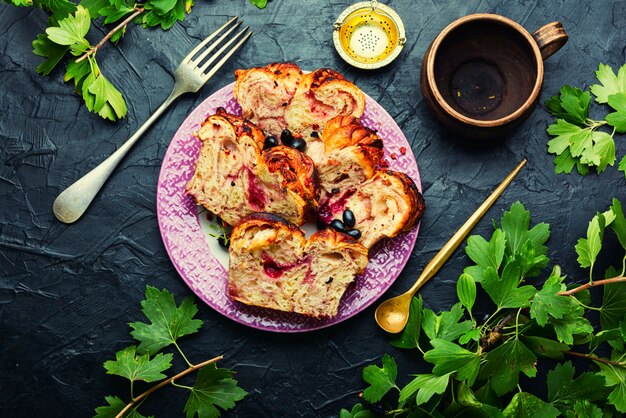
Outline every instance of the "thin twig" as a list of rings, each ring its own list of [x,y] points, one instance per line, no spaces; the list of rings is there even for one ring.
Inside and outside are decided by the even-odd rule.
[[[223,356],[219,356],[195,365],[191,366],[187,369],[173,376],[162,381],[149,389],[130,401],[116,416],[116,418],[122,418],[126,412],[143,399],[155,391],[163,387],[188,374],[193,371],[223,359]]]
[[[135,8],[133,13],[108,33],[106,35],[97,45],[91,48],[75,61],[79,63],[88,57],[93,54],[103,45],[118,31],[122,29],[136,17],[140,14],[144,12],[144,8]]]
[[[558,292],[557,295],[564,296],[569,296],[589,288],[608,284],[622,282],[626,282],[626,277],[615,277],[610,279],[598,280],[591,283],[587,283],[575,288],[566,291]]]
[[[588,354],[582,353],[566,350],[567,351],[562,351],[566,354],[574,356],[586,358],[595,361],[607,364],[612,365],[623,367],[626,366],[626,363],[617,361],[613,361],[604,359]]]

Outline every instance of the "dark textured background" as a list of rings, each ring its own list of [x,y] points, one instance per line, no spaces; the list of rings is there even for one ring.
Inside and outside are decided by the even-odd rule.
[[[401,56],[389,67],[371,73],[350,68],[338,57],[332,45],[332,21],[350,2],[326,0],[288,1],[274,0],[262,11],[242,0],[199,1],[187,19],[166,32],[132,27],[117,48],[106,46],[97,56],[103,71],[124,94],[129,107],[128,117],[116,125],[90,114],[57,69],[49,78],[34,73],[40,59],[32,54],[31,42],[45,27],[46,15],[40,10],[0,6],[0,416],[89,417],[110,393],[127,398],[127,382],[105,374],[102,363],[132,341],[127,323],[140,319],[139,304],[147,284],[170,290],[180,297],[192,294],[173,268],[161,242],[155,210],[156,185],[161,162],[170,139],[187,114],[211,93],[233,80],[233,69],[286,60],[294,61],[306,70],[327,66],[339,70],[387,109],[407,135],[419,165],[427,209],[410,263],[385,297],[406,290],[424,265],[517,162],[528,157],[528,165],[474,231],[483,234],[491,233],[491,222],[519,198],[535,217],[552,225],[549,255],[573,278],[585,276],[576,263],[573,245],[585,232],[588,220],[599,210],[605,210],[614,196],[626,202],[624,175],[612,167],[600,176],[554,175],[552,157],[547,154],[545,129],[552,119],[541,105],[522,127],[501,142],[480,146],[472,141],[459,142],[443,131],[427,110],[418,87],[421,56],[436,34],[454,19],[475,12],[492,12],[510,17],[531,31],[550,21],[560,20],[570,35],[570,42],[545,64],[546,74],[542,102],[566,83],[581,87],[592,84],[599,61],[617,67],[626,61],[626,8],[623,0],[484,1],[398,0],[388,2],[404,20],[408,41]],[[398,360],[403,383],[409,372],[431,370],[416,353],[393,349],[373,320],[374,307],[330,329],[296,335],[284,335],[257,331],[237,324],[202,305],[198,316],[206,323],[201,334],[181,341],[193,362],[224,353],[222,365],[235,369],[240,384],[251,394],[234,410],[237,416],[332,416],[358,401],[362,368],[388,352]],[[194,44],[230,16],[240,15],[256,32],[246,46],[198,95],[184,97],[167,112],[121,164],[83,219],[67,227],[52,216],[51,205],[57,194],[115,150],[166,97],[173,83],[172,70]],[[436,310],[449,308],[455,297],[455,280],[469,260],[460,249],[422,292],[426,306]],[[141,410],[145,415],[181,416],[186,392],[167,388],[149,399]],[[97,25],[88,35],[94,44],[105,31]],[[624,137],[618,140],[618,156],[625,154]],[[618,254],[614,241],[609,241],[609,253]]]

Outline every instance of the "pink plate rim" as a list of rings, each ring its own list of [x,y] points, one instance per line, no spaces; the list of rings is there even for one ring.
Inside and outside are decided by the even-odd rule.
[[[208,116],[221,106],[231,113],[240,114],[241,110],[232,95],[234,82],[225,86],[207,98],[191,112],[176,132],[164,156],[157,186],[157,216],[163,243],[174,266],[184,281],[201,300],[221,314],[237,322],[255,329],[285,333],[305,332],[325,328],[344,321],[363,311],[385,293],[399,275],[409,259],[415,244],[419,229],[419,224],[412,230],[397,237],[379,242],[370,252],[370,262],[365,273],[357,278],[354,284],[349,287],[341,301],[338,315],[330,319],[318,320],[291,313],[286,313],[248,306],[231,300],[227,295],[227,272],[210,251],[199,223],[197,206],[190,197],[185,194],[185,186],[193,174],[195,161],[199,153],[200,143],[192,134]],[[363,124],[377,131],[385,145],[385,157],[390,169],[403,172],[412,178],[421,192],[422,188],[417,163],[406,138],[391,116],[367,94],[365,112],[361,119]]]

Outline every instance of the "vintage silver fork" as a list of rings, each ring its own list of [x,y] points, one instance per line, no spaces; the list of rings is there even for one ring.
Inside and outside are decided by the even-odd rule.
[[[58,220],[65,223],[72,223],[79,219],[84,213],[115,168],[132,147],[148,129],[170,105],[179,96],[186,93],[197,92],[243,44],[253,33],[246,27],[223,44],[230,34],[242,23],[235,16],[210,35],[192,50],[182,61],[175,72],[175,84],[170,94],[164,102],[136,132],[116,151],[105,160],[62,192],[55,200],[53,204],[53,212]],[[210,41],[225,31],[216,41],[207,46]],[[207,59],[208,55],[222,44],[221,47]],[[220,60],[212,65],[220,56]]]

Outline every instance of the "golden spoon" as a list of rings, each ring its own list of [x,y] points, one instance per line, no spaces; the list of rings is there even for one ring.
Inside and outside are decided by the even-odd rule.
[[[434,257],[424,269],[422,273],[417,280],[409,290],[403,294],[387,300],[380,304],[376,310],[375,315],[376,322],[384,330],[390,333],[398,333],[402,331],[407,323],[410,303],[414,295],[440,268],[473,228],[506,188],[521,169],[526,164],[527,160],[523,159],[516,167],[480,206],[454,235]]]

